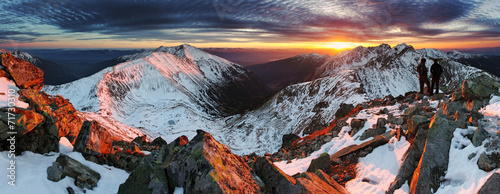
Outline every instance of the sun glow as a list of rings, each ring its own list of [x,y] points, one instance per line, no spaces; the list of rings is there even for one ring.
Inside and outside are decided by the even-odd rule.
[[[344,49],[353,48],[361,45],[363,45],[359,43],[347,42],[329,42],[323,45],[321,45],[327,48],[331,48],[340,50]]]

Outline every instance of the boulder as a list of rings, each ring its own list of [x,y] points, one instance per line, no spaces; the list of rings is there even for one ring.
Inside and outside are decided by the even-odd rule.
[[[276,192],[285,193],[300,193],[301,189],[297,183],[296,179],[286,174],[278,168],[270,161],[264,157],[260,157],[255,161],[253,169],[258,177],[262,180],[265,185],[262,189],[264,193],[278,193]]]
[[[52,166],[49,166],[47,169],[47,179],[48,179],[54,182],[57,182],[62,179],[66,177],[62,169],[57,162],[53,162]]]
[[[174,190],[176,188],[169,184],[169,182],[162,165],[165,161],[169,159],[174,154],[174,150],[181,146],[185,145],[186,136],[181,136],[169,144],[165,144],[158,149],[154,151],[143,159],[138,166],[138,167],[133,170],[127,179],[126,182],[120,185],[118,193],[122,194],[131,193],[172,193]],[[162,139],[157,138],[156,141],[160,143]]]
[[[315,174],[311,172],[306,172],[301,174],[301,176],[297,178],[297,181],[301,184],[299,185],[303,188],[302,191],[304,193],[346,193],[342,186],[335,188],[331,185],[324,181]],[[281,193],[281,191],[277,189],[277,193]]]
[[[249,166],[244,162],[242,158],[231,153],[230,149],[226,146],[218,142],[209,134],[199,129],[196,136],[188,143],[174,150],[173,154],[163,165],[169,181],[169,187],[183,187],[185,193],[220,193],[224,192],[247,193],[256,193],[260,190],[257,183],[252,177]]]
[[[74,141],[78,135],[80,129],[83,121],[78,115],[78,111],[74,107],[68,100],[60,96],[51,96],[46,94],[46,93],[31,89],[23,89],[19,91],[22,100],[26,102],[38,113],[45,112],[47,113],[55,119],[55,124],[57,125],[58,131],[60,137],[67,137],[70,142],[74,143]]]
[[[300,139],[300,137],[298,135],[294,134],[284,134],[282,140],[282,144],[281,148],[287,148],[291,146],[296,140]]]
[[[369,129],[364,132],[360,137],[360,140],[364,140],[369,138],[371,137],[375,137],[375,136],[383,134],[387,130],[385,126],[387,124],[387,120],[384,118],[379,118],[378,117],[377,122],[373,129]]]
[[[366,123],[367,120],[365,119],[352,119],[350,124],[351,126],[351,131],[348,133],[352,136],[354,136],[357,132],[363,128],[365,123]]]
[[[387,193],[391,194],[395,192],[395,190],[399,189],[405,182],[412,183],[412,177],[414,172],[418,166],[421,157],[424,150],[427,137],[427,131],[420,130],[416,132],[416,136],[408,150],[405,153],[403,157],[403,162],[394,181],[391,183]]]
[[[156,138],[151,142],[151,146],[160,147],[168,144],[167,143],[164,139],[160,138],[162,137],[158,137]]]
[[[489,172],[496,168],[497,164],[493,161],[484,153],[482,153],[479,158],[477,162],[478,167],[482,170],[488,172]]]
[[[74,146],[74,151],[76,151],[89,155],[109,154],[111,150],[113,141],[119,141],[120,139],[112,135],[108,132],[106,128],[102,127],[97,121],[86,121],[83,123],[77,138],[76,138]]]
[[[445,108],[441,110],[444,111],[441,113],[448,115],[453,115],[457,113],[458,110],[461,113],[467,112],[464,106],[464,103],[460,101],[452,101],[454,102],[445,103],[444,107]]]
[[[348,194],[348,191],[341,185],[337,182],[331,177],[327,174],[321,170],[319,170],[315,172],[316,175],[325,182],[326,182],[331,186],[335,189],[334,190],[332,193],[341,194]]]
[[[52,181],[59,181],[56,179],[62,179],[61,177],[67,176],[71,177],[75,179],[75,185],[81,188],[88,189],[92,189],[97,186],[97,183],[102,176],[97,172],[84,165],[70,157],[64,154],[60,154],[52,166],[47,169],[48,174],[48,178],[49,177],[55,180]],[[62,175],[57,175],[61,172],[62,170]]]
[[[445,115],[437,114],[431,119],[430,127],[428,131],[428,135],[425,147],[417,168],[413,174],[412,180],[410,186],[410,193],[430,193],[438,189],[442,180],[440,178],[444,176],[448,166],[448,160],[445,159],[449,157],[449,152],[454,130],[457,128],[456,123],[447,119]]]
[[[419,115],[415,115],[409,119],[408,124],[408,129],[406,133],[406,137],[409,139],[412,139],[417,133],[419,129],[428,129],[429,123],[430,125],[430,120],[427,118],[423,116]]]
[[[324,153],[319,156],[319,157],[312,160],[307,170],[307,172],[315,172],[318,170],[329,171],[330,163],[330,156],[328,153]]]
[[[480,124],[476,129],[477,130],[473,133],[472,140],[473,145],[477,147],[481,145],[485,139],[489,137],[489,133],[485,130],[483,125]]]
[[[500,173],[495,173],[491,175],[480,189],[478,192],[478,194],[496,194],[500,193]]]
[[[335,114],[335,118],[338,119],[342,118],[346,116],[353,110],[354,110],[355,107],[351,104],[347,104],[341,103],[341,106],[340,104],[339,108]]]
[[[484,73],[477,77],[469,79],[463,81],[462,88],[462,97],[468,100],[471,99],[477,99],[481,100],[490,98],[491,94],[494,94],[499,95],[499,85],[493,77],[488,74]]]
[[[413,107],[410,107],[404,110],[404,115],[407,117],[405,118],[410,118],[417,114],[419,114],[422,110],[416,106],[411,106]]]
[[[31,151],[35,153],[48,153],[53,151],[56,152],[59,150],[59,139],[57,127],[54,122],[54,118],[44,112],[40,114],[32,111],[26,111],[24,110],[19,112],[24,114],[14,114],[18,120],[13,123],[14,130],[9,130],[9,132],[14,132],[14,134],[2,134],[1,137],[7,137],[10,139],[15,139],[15,154],[18,155],[25,151]],[[3,139],[0,143],[0,151],[6,150],[10,150],[10,141]],[[0,118],[8,118],[1,115],[7,112],[0,111]],[[28,128],[32,130],[28,131]]]
[[[2,65],[4,66],[11,76],[18,87],[22,89],[31,88],[40,91],[43,86],[43,71],[39,68],[28,62],[21,59],[15,57],[10,53],[3,53],[1,56]]]

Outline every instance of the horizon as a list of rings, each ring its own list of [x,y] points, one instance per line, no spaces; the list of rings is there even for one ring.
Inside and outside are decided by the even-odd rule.
[[[359,46],[377,46],[384,43],[394,46],[403,42],[417,49],[428,48],[447,50],[479,49],[500,47],[500,6],[493,0],[477,2],[461,1],[425,1],[410,2],[404,1],[374,2],[367,0],[356,2],[343,0],[336,2],[325,1],[307,2],[284,0],[271,2],[238,0],[234,1],[188,1],[153,2],[103,1],[92,0],[84,1],[21,1],[1,3],[0,36],[0,48],[33,49],[139,49],[156,48],[160,45],[171,47],[186,43],[199,48],[286,49],[321,49],[346,50]]]

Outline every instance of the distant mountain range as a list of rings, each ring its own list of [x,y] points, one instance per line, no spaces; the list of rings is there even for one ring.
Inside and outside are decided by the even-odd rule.
[[[250,67],[264,82],[248,70],[231,62],[188,45],[183,45],[176,47],[162,47],[116,58],[116,62],[121,61],[118,65],[106,68],[88,77],[61,86],[48,86],[43,89],[50,94],[59,94],[69,99],[77,109],[106,115],[129,126],[143,130],[154,137],[161,136],[169,142],[180,135],[195,136],[195,129],[205,129],[238,154],[274,152],[281,146],[281,138],[285,133],[308,134],[315,130],[328,126],[342,103],[353,105],[389,95],[396,96],[418,90],[418,80],[414,69],[421,58],[429,59],[426,65],[430,67],[433,58],[441,58],[444,69],[442,91],[458,87],[463,80],[481,73],[479,69],[460,63],[461,59],[471,59],[478,56],[454,52],[444,52],[434,49],[425,49],[415,50],[412,46],[401,44],[393,48],[385,44],[375,47],[359,47],[333,56],[310,54]],[[272,93],[263,84],[274,88]],[[264,102],[272,94],[271,98]]]

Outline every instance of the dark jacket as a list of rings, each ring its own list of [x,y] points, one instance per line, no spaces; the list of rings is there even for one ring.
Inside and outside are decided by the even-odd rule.
[[[442,69],[441,65],[440,65],[436,62],[435,61],[431,67],[431,73],[433,77],[440,77],[441,74],[443,70]]]
[[[419,75],[419,79],[421,79],[425,77],[426,78],[427,78],[428,70],[426,66],[425,67],[425,63],[420,63],[417,67],[417,74]]]

